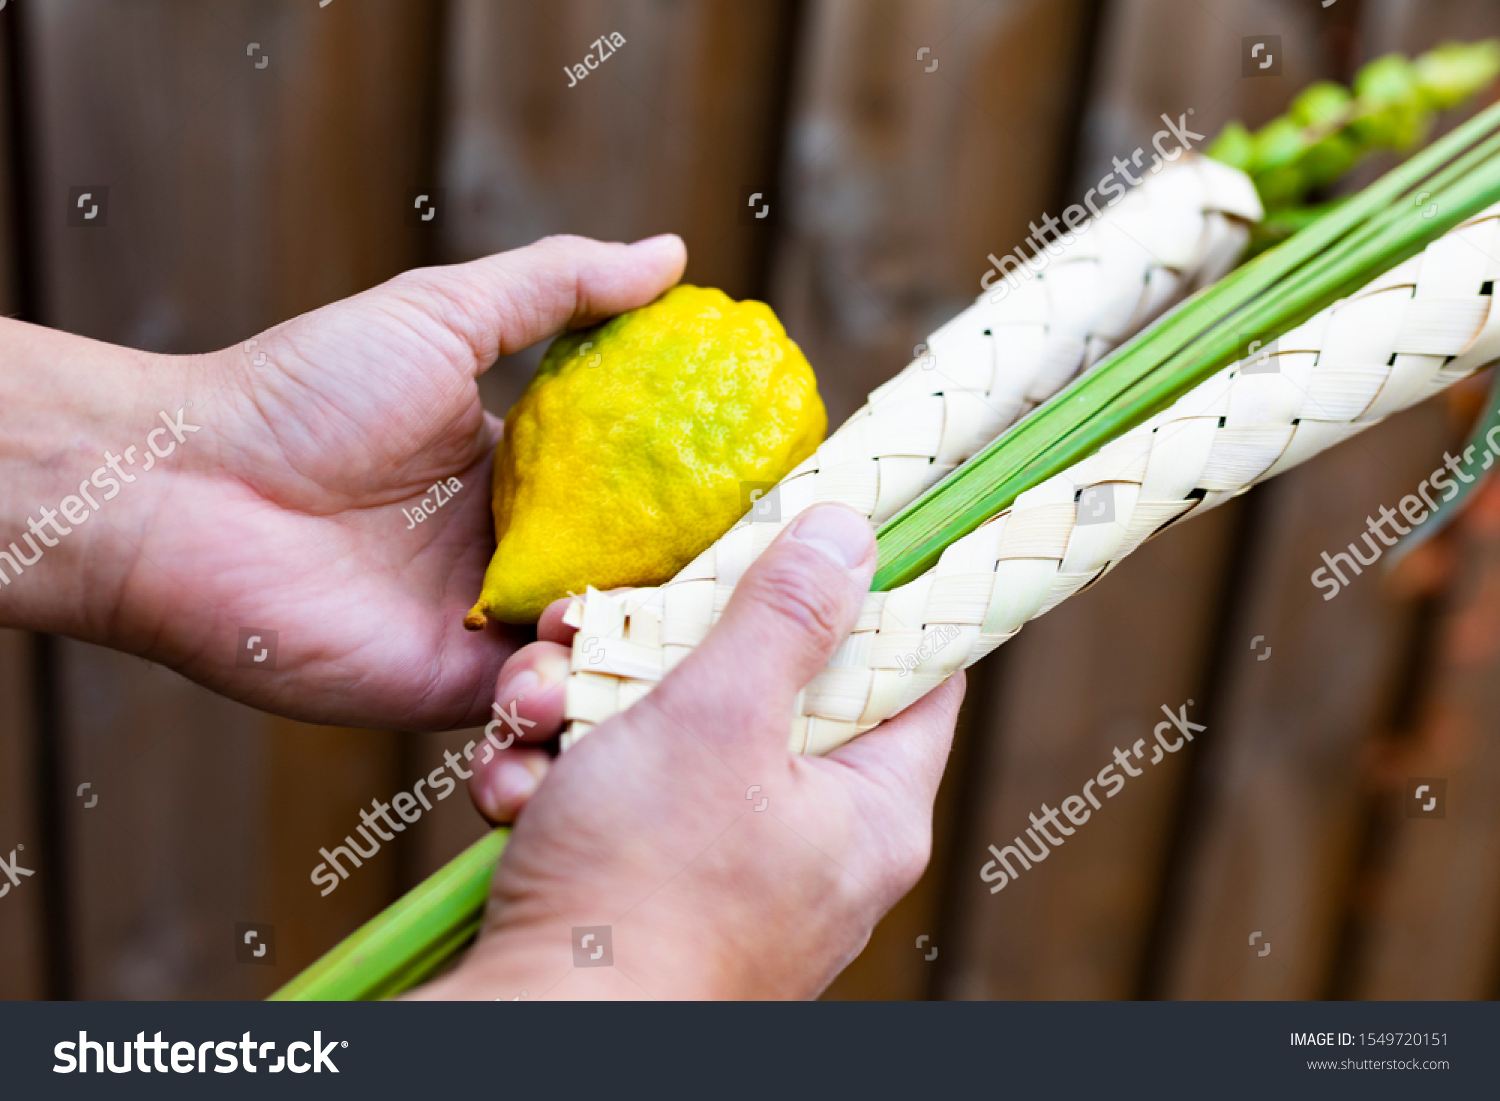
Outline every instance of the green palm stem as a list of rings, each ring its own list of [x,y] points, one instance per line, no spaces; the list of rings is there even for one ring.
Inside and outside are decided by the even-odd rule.
[[[507,842],[510,830],[498,828],[480,839],[382,913],[376,916],[277,992],[269,1000],[373,1000],[398,995],[431,976],[459,954],[478,932],[492,872]]]

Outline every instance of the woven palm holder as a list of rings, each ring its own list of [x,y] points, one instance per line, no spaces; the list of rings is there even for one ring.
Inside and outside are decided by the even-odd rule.
[[[1063,247],[1048,243],[1045,264],[1038,248],[1035,278],[1023,278],[1015,265],[1007,265],[1008,281],[994,280],[977,301],[929,337],[922,355],[870,395],[865,405],[778,485],[767,501],[774,518],[762,519],[760,505],[668,585],[703,575],[704,568],[727,584],[724,599],[746,567],[797,514],[813,504],[835,502],[854,508],[877,525],[898,512],[1019,419],[1192,291],[1216,281],[1234,266],[1263,210],[1253,184],[1239,171],[1190,153],[1152,173]],[[586,720],[569,712],[575,723],[563,740],[565,747],[586,729]],[[600,712],[601,702],[579,703],[584,713]],[[639,603],[658,590],[640,589],[631,598]],[[629,703],[645,692],[624,685]],[[622,708],[611,692],[612,712]]]
[[[1078,234],[1054,262],[1051,256],[1034,279],[1012,273],[1008,284],[996,279],[977,301],[931,335],[912,364],[868,396],[867,403],[777,486],[773,499],[779,519],[755,521],[755,535],[765,543],[809,504],[833,501],[855,508],[877,525],[895,514],[1035,407],[1195,289],[1214,282],[1233,267],[1249,236],[1248,223],[1263,216],[1253,185],[1234,169],[1189,154],[1150,177]],[[754,511],[734,531],[751,527]]]
[[[1098,579],[1141,543],[1179,519],[1205,511],[1500,359],[1500,316],[1490,292],[1500,272],[1500,206],[1496,206],[1275,342],[1273,349],[1227,367],[1160,413],[1073,467],[1019,496],[1013,505],[947,548],[933,569],[891,592],[869,594],[855,631],[799,697],[790,743],[794,752],[823,754],[895,714],[1011,637],[1026,623]],[[709,630],[749,561],[726,563],[722,543],[665,586],[614,597],[592,592],[569,608],[569,620],[578,627],[566,697],[571,739],[643,697]]]
[[[1190,292],[1215,281],[1233,267],[1262,211],[1252,183],[1236,170],[1190,155],[1145,180],[1045,265],[1033,280],[1012,273],[1009,285],[996,280],[977,301],[931,335],[913,363],[868,396],[867,403],[778,485],[773,498],[779,521],[747,516],[735,530],[751,528],[766,542],[809,504],[833,501],[855,508],[877,525],[897,513],[1014,423]]]

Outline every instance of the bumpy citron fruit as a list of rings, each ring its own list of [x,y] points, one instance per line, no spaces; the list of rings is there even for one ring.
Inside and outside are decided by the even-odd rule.
[[[493,499],[497,544],[478,602],[465,619],[465,626],[480,630],[488,617],[511,623],[534,623],[550,602],[591,585],[600,589],[657,585],[672,577],[745,514],[755,489],[777,482],[817,448],[826,431],[826,415],[811,367],[767,305],[753,301],[735,302],[719,290],[678,285],[649,305],[553,341],[525,393],[509,413],[494,466]]]

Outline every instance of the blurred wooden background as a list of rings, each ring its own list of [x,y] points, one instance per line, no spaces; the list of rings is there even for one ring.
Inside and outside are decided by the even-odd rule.
[[[358,0],[17,0],[0,12],[0,312],[115,342],[168,352],[205,351],[419,264],[465,259],[562,231],[623,240],[674,230],[689,243],[688,280],[771,301],[814,364],[835,423],[909,359],[916,343],[975,296],[987,253],[1015,246],[1043,211],[1059,212],[1156,129],[1157,115],[1186,113],[1210,136],[1230,117],[1258,126],[1316,77],[1344,78],[1378,54],[1500,34],[1494,0],[1024,0]],[[845,998],[1481,998],[1500,989],[1500,493],[1489,493],[1441,543],[1390,578],[1367,577],[1326,605],[1306,580],[1321,551],[1344,545],[1378,506],[1398,500],[1463,436],[1473,398],[1415,409],[1199,521],[1169,532],[975,669],[960,738],[940,802],[933,865],[828,994]],[[264,996],[476,836],[482,827],[460,798],[442,804],[327,899],[307,879],[313,865],[374,797],[387,799],[470,737],[311,728],[231,703],[144,661],[72,642],[0,632],[0,857],[15,847],[35,875],[0,901],[0,998],[246,998]],[[1170,764],[1149,772],[1046,863],[992,897],[977,875],[987,851],[1029,826],[1026,815],[1075,791],[1123,746],[1189,699],[1208,732]],[[537,350],[501,361],[483,381],[487,405],[503,413],[536,365]],[[69,186],[109,187],[108,226],[74,231],[64,219]],[[232,933],[240,920],[275,926],[276,966],[237,964]],[[1406,817],[1406,780],[1420,775],[1448,781],[1444,820]],[[1241,78],[1241,37],[1279,35],[1282,76]],[[574,88],[562,71],[612,31],[627,42]],[[441,218],[413,227],[404,212],[418,190],[438,196]],[[753,191],[771,197],[771,217],[746,225],[739,211]]]

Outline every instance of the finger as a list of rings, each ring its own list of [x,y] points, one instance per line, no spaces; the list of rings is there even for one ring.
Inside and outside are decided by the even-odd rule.
[[[570,650],[552,642],[536,642],[521,648],[505,662],[497,679],[495,702],[487,732],[492,732],[499,741],[508,745],[511,740],[538,743],[557,737],[561,733],[564,722],[565,684],[571,664]]]
[[[552,602],[544,611],[537,624],[537,632],[539,639],[570,647],[577,629],[563,622],[563,617],[575,598],[568,596]],[[626,587],[608,590],[609,595],[619,595],[632,591]]]
[[[856,622],[876,564],[874,532],[866,518],[843,505],[823,505],[806,510],[762,554],[739,581],[722,618],[701,645],[678,666],[648,699],[700,738],[709,732],[777,739],[784,747],[795,696],[824,666]]]
[[[686,249],[679,237],[667,234],[626,245],[570,236],[549,237],[528,246],[462,264],[420,270],[407,276],[409,284],[432,295],[438,314],[471,345],[477,374],[488,368],[498,356],[521,350],[566,328],[582,326],[648,303],[679,281],[686,262]]]
[[[551,765],[551,758],[545,750],[535,747],[515,747],[499,752],[486,766],[476,764],[468,784],[472,801],[480,814],[492,823],[505,824],[513,822],[540,785]]]
[[[825,760],[846,766],[888,791],[898,801],[927,813],[931,810],[951,750],[954,730],[966,687],[965,673],[960,671],[904,711],[828,754]]]
[[[554,601],[544,610],[537,624],[538,639],[565,646],[571,646],[576,629],[563,622],[563,616],[576,598],[569,596]]]

